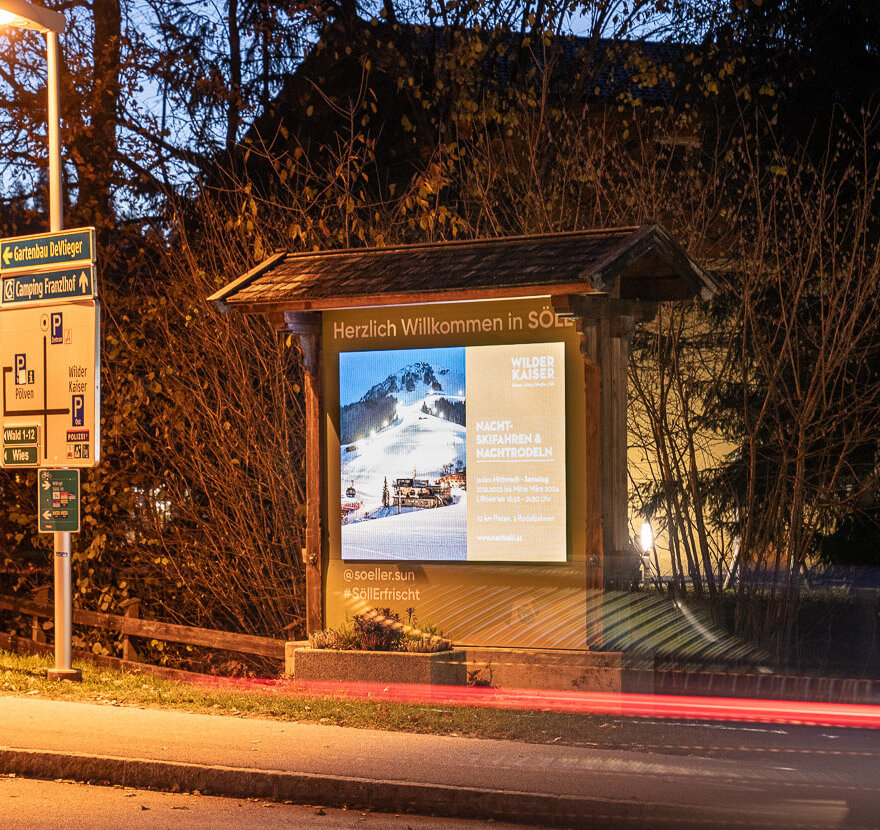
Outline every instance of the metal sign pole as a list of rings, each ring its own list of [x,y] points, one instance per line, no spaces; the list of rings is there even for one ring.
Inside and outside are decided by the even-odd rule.
[[[55,668],[47,671],[49,679],[82,680],[81,670],[72,668],[72,585],[71,554],[72,548],[70,532],[55,532],[53,536],[54,540],[54,580],[55,596],[54,600],[55,622]]]
[[[16,20],[15,25],[45,32],[47,45],[47,124],[49,164],[50,233],[59,233],[63,227],[63,206],[61,180],[61,152],[59,76],[60,50],[57,35],[65,30],[65,18],[57,12],[17,1],[13,9]],[[48,671],[48,678],[81,680],[81,671],[72,668],[72,616],[71,535],[70,531],[55,531],[54,536],[54,598],[55,620],[55,668]],[[7,370],[4,366],[3,417],[7,417],[6,406],[5,374]],[[76,497],[78,512],[79,484],[77,475]],[[48,434],[43,434],[43,440],[48,442]],[[49,380],[44,377],[43,384]]]
[[[48,75],[47,83],[48,89],[47,125],[48,131],[50,185],[49,189],[50,203],[50,231],[57,232],[63,228],[63,213],[61,179],[60,128],[59,108],[59,49],[57,33],[51,31],[46,32]]]
[[[70,532],[54,532],[54,600],[55,622],[55,669],[47,671],[49,679],[62,679],[81,680],[81,671],[72,667],[72,586],[71,563],[72,544]],[[61,191],[59,109],[58,48],[57,33],[47,31],[48,87],[48,128],[50,171],[50,231],[57,232],[63,228],[63,217]]]

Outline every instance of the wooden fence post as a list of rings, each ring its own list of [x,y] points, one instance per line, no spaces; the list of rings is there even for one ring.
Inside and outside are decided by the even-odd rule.
[[[31,638],[34,642],[43,643],[47,642],[45,632],[38,616],[32,616]],[[46,585],[35,589],[32,593],[34,602],[40,605],[48,605],[50,586]]]
[[[122,660],[137,662],[138,658],[137,652],[132,644],[128,633],[123,633],[122,650]],[[124,611],[125,618],[139,618],[140,602],[140,598],[132,598],[123,603]]]

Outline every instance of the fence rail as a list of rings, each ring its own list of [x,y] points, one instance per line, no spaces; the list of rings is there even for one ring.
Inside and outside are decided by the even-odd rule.
[[[136,659],[135,651],[130,642],[129,637],[140,637],[237,652],[284,660],[284,641],[272,638],[228,632],[154,621],[139,618],[139,600],[131,600],[124,616],[78,609],[73,609],[73,623],[123,634],[123,660],[130,661]],[[38,592],[39,600],[31,601],[8,595],[0,595],[0,609],[32,617],[32,640],[38,644],[46,641],[38,620],[54,618],[54,608],[46,602],[48,598],[48,588]]]

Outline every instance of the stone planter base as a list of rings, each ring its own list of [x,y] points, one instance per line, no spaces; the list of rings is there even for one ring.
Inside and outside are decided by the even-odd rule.
[[[496,648],[470,648],[466,649],[468,670],[474,682],[504,688],[572,690],[603,693],[642,692],[649,693],[653,691],[651,671],[637,665],[623,652],[539,650]]]
[[[298,680],[398,683],[421,683],[452,685],[486,685],[498,688],[552,689],[597,692],[634,692],[653,693],[653,661],[636,663],[622,652],[600,652],[463,647],[453,651],[432,654],[344,651],[309,648],[306,641],[286,642],[286,674]]]
[[[451,685],[467,685],[466,652],[457,650],[427,654],[316,649],[301,646],[295,642],[287,642],[286,648],[285,672],[295,680],[354,682],[409,683]]]

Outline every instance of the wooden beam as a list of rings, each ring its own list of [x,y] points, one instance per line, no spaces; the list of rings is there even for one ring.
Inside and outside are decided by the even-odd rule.
[[[617,298],[604,294],[570,294],[553,297],[551,301],[555,312],[560,316],[573,319],[584,318],[596,320],[608,318],[632,317],[637,322],[650,322],[657,316],[658,302]]]
[[[591,291],[590,286],[582,281],[556,284],[535,284],[523,286],[483,287],[424,292],[373,293],[366,295],[299,298],[277,301],[240,301],[233,298],[227,303],[228,309],[248,313],[260,313],[265,314],[273,312],[343,310],[355,308],[372,308],[394,306],[402,306],[497,299],[542,298],[560,295],[587,293]]]
[[[632,335],[637,323],[652,320],[657,311],[658,303],[598,295],[592,296],[570,295],[563,298],[554,298],[553,305],[558,314],[574,318],[580,332],[592,331],[594,339],[588,346],[588,361],[597,364],[599,381],[599,433],[601,474],[600,480],[602,527],[602,571],[605,587],[628,588],[632,575],[632,553],[629,535],[627,457],[627,381]]]
[[[294,334],[309,335],[320,335],[322,322],[321,313],[309,312],[283,311],[283,320],[286,330]]]
[[[221,310],[225,310],[225,300],[231,295],[245,287],[254,280],[274,267],[285,258],[286,252],[275,252],[275,254],[263,261],[246,273],[208,297],[208,301],[217,302]]]
[[[306,582],[306,627],[309,634],[321,630],[323,626],[322,532],[321,522],[323,482],[321,457],[322,447],[321,422],[322,416],[321,373],[321,341],[319,333],[298,335],[303,368],[306,430],[305,464],[306,492],[306,522],[305,545],[303,552]]]
[[[275,331],[293,334],[321,334],[321,312],[304,312],[274,310],[261,312]]]

